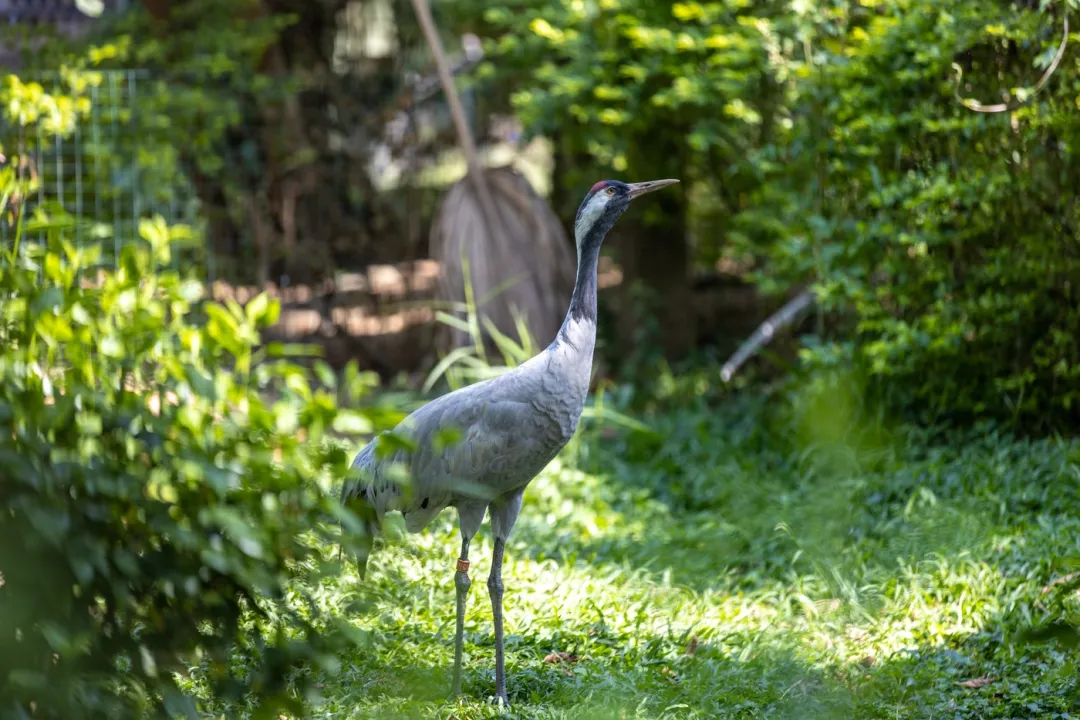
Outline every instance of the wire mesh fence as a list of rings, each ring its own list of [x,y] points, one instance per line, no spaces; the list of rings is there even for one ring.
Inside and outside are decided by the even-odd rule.
[[[194,228],[197,243],[173,253],[173,265],[197,270],[206,281],[251,282],[262,245],[270,243],[279,254],[287,218],[283,198],[295,183],[280,166],[277,175],[230,177],[246,194],[241,199],[263,198],[265,207],[240,203],[244,219],[236,220],[237,200],[203,190],[203,202],[179,158],[185,143],[194,142],[162,123],[163,79],[144,69],[95,71],[96,80],[84,90],[90,109],[78,118],[71,132],[61,137],[42,129],[41,122],[22,127],[0,112],[0,165],[16,163],[20,177],[34,181],[34,191],[0,213],[0,243],[11,243],[20,217],[31,218],[39,208],[52,217],[63,215],[76,221],[70,235],[76,244],[100,243],[102,266],[115,267],[124,246],[139,239],[139,221],[159,215],[168,223],[184,223]],[[368,177],[370,184],[340,173],[316,181],[315,199],[306,198],[308,223],[297,230],[291,253],[312,257],[327,253],[331,241],[347,248],[334,250],[333,270],[357,271],[370,260],[350,257],[363,247],[360,236],[380,237],[381,218],[392,218],[405,250],[387,249],[392,243],[370,253],[391,261],[416,259],[426,253],[425,229],[437,203],[439,190],[465,174],[464,162],[459,153],[439,141],[395,156],[390,147],[415,142],[393,136],[386,128],[367,129],[328,147],[335,167],[348,166]],[[449,124],[439,103],[427,102],[411,110],[418,134],[434,137]],[[246,145],[258,144],[258,128],[238,132],[220,161],[240,167]],[[38,82],[45,93],[64,96],[71,90],[60,72],[20,74],[23,82]],[[511,142],[486,146],[482,155],[497,164],[528,158],[513,151]],[[291,255],[268,280],[284,285],[290,284]],[[341,211],[350,223],[331,233],[328,228],[332,211]],[[349,182],[347,202],[321,185]],[[225,216],[233,222],[213,224],[209,218]],[[277,197],[269,197],[268,188],[276,182]],[[330,166],[321,157],[320,173]],[[309,212],[326,204],[328,212]],[[251,213],[260,213],[261,223],[252,220]]]
[[[198,202],[194,190],[170,157],[164,157],[145,132],[138,102],[140,86],[151,78],[148,72],[137,70],[99,72],[99,81],[88,87],[89,112],[78,119],[71,133],[61,136],[46,132],[39,121],[31,129],[12,123],[6,117],[0,121],[0,134],[5,152],[1,163],[17,163],[16,171],[20,178],[32,180],[33,191],[8,207],[0,218],[0,242],[7,244],[13,239],[21,212],[24,221],[40,209],[51,217],[68,217],[74,220],[71,235],[76,244],[100,243],[103,265],[115,266],[125,244],[139,240],[139,221],[159,215],[169,223],[184,223],[200,229]],[[173,264],[195,263],[213,280],[213,262],[201,241],[197,247],[186,248],[174,255]],[[46,93],[65,94],[59,74],[52,73],[23,78],[40,84]]]

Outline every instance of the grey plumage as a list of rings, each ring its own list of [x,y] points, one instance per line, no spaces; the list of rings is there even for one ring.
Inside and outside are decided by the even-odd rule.
[[[463,544],[455,580],[457,591],[457,629],[455,639],[454,693],[459,693],[465,600],[468,588],[468,548],[487,511],[491,518],[495,549],[488,585],[492,600],[496,641],[496,699],[507,704],[502,641],[502,594],[501,565],[504,548],[520,509],[525,487],[561,450],[575,433],[588,391],[596,333],[597,265],[602,239],[633,198],[677,181],[667,180],[630,185],[608,180],[594,185],[580,206],[575,223],[579,268],[570,307],[556,337],[545,350],[513,370],[437,398],[408,416],[393,432],[414,444],[411,451],[396,445],[380,453],[380,444],[389,441],[382,435],[360,450],[353,463],[355,477],[343,486],[342,501],[361,508],[373,533],[387,512],[401,511],[409,532],[419,532],[447,506],[457,508]],[[393,475],[403,469],[409,482],[402,486]],[[367,557],[360,559],[362,575]]]
[[[523,488],[556,456],[574,434],[587,394],[595,337],[595,323],[586,319],[568,322],[559,338],[544,351],[508,373],[458,390],[432,401],[409,416],[394,432],[416,444],[413,452],[398,448],[379,461],[377,457],[378,437],[358,454],[352,467],[369,475],[367,484],[350,487],[350,493],[360,493],[380,521],[386,512],[401,511],[409,532],[419,532],[446,507],[485,503]],[[412,486],[404,489],[389,478],[392,465],[401,465],[407,472]],[[461,434],[454,443],[440,448],[435,438],[446,440],[455,429]]]

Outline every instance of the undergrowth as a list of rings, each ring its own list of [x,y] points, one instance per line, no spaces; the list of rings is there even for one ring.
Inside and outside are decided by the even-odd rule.
[[[889,427],[842,413],[841,393],[781,402],[750,393],[656,413],[649,433],[593,425],[583,428],[577,442],[532,483],[508,549],[505,567],[509,716],[533,718],[1062,718],[1080,716],[1080,682],[1071,631],[1036,644],[1024,633],[1055,621],[1075,620],[1072,593],[1054,592],[1080,553],[1080,442],[1017,440],[986,427],[943,443],[912,427]],[[405,536],[399,518],[376,550],[364,584],[348,572],[317,589],[319,602],[333,611],[361,594],[371,611],[354,621],[366,642],[333,673],[319,678],[320,696],[311,699],[311,715],[318,718],[493,717],[501,712],[489,703],[494,681],[491,612],[484,583],[492,542],[486,526],[473,542],[473,582],[466,621],[465,700],[449,700],[454,605],[453,566],[459,543],[453,511],[447,511],[423,535]],[[233,718],[239,708],[216,709]]]

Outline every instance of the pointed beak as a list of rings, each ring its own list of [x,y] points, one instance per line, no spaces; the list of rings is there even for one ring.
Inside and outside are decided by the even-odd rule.
[[[629,197],[631,200],[640,196],[680,182],[676,179],[663,179],[659,180],[629,184]]]

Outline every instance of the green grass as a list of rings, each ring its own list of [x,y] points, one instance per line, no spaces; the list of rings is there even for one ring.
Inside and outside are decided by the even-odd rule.
[[[531,485],[507,553],[505,568],[509,716],[532,718],[1052,718],[1080,716],[1080,682],[1075,653],[1064,643],[1022,644],[1016,634],[1040,621],[1076,610],[1069,598],[1056,607],[1042,588],[1068,572],[1068,559],[1080,556],[1080,443],[1055,441],[1020,441],[987,429],[933,443],[909,427],[885,433],[877,426],[823,427],[828,417],[809,414],[801,424],[770,411],[762,397],[750,396],[652,417],[656,436],[584,429],[574,445]],[[492,541],[485,526],[472,548],[473,582],[466,622],[465,700],[449,701],[454,609],[453,566],[459,543],[453,511],[446,511],[424,535],[406,536],[392,530],[376,550],[365,585],[349,572],[320,589],[320,602],[335,610],[360,595],[371,605],[355,624],[369,634],[367,646],[342,660],[340,672],[319,677],[313,718],[494,717],[492,620],[485,582]],[[558,651],[576,656],[576,662],[544,662]],[[982,677],[992,679],[980,687],[963,686]]]

